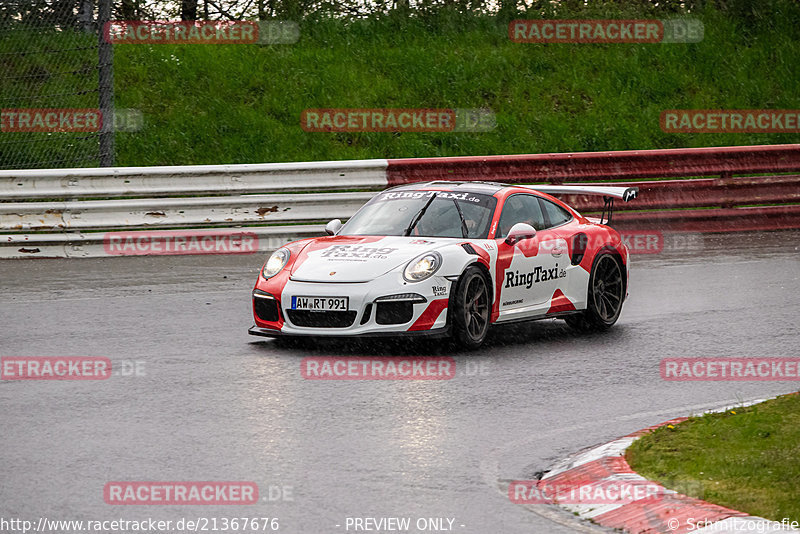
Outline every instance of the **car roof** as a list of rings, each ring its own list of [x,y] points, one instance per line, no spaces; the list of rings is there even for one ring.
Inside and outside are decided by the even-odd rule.
[[[555,202],[563,207],[567,208],[575,215],[579,215],[576,211],[562,200],[546,193],[536,190],[536,185],[525,185],[509,184],[487,181],[454,181],[436,180],[438,181],[419,182],[404,184],[387,189],[387,191],[415,191],[424,190],[457,191],[490,195],[495,197],[502,201],[514,194],[532,194]]]
[[[482,181],[431,181],[427,182],[419,182],[400,185],[389,189],[394,191],[403,190],[425,190],[430,189],[450,191],[460,191],[493,195],[502,189],[509,187],[509,185],[494,182]]]

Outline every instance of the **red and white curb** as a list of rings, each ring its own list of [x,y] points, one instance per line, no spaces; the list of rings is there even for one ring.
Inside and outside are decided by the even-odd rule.
[[[641,499],[629,498],[618,503],[600,504],[571,499],[569,503],[559,502],[558,506],[580,517],[606,527],[623,530],[632,534],[672,534],[753,533],[797,532],[798,530],[767,519],[753,516],[681,494],[649,481],[632,470],[625,459],[625,451],[635,440],[659,427],[686,421],[688,417],[680,417],[646,428],[608,443],[574,455],[556,464],[542,477],[541,484],[568,491],[573,488],[576,494],[588,486],[590,493],[593,486],[601,491],[613,484],[634,486],[646,484],[650,488],[656,488],[656,494],[651,493]],[[736,405],[741,407],[762,402],[762,400]],[[723,410],[712,410],[705,413],[725,411],[730,407]]]

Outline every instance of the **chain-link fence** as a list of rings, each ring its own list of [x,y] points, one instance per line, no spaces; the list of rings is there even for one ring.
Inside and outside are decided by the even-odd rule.
[[[101,118],[113,116],[113,83],[111,46],[98,37],[103,21],[110,19],[110,0],[14,0],[0,0],[0,111],[2,118],[0,125],[0,168],[6,169],[107,166],[113,164],[113,122]]]

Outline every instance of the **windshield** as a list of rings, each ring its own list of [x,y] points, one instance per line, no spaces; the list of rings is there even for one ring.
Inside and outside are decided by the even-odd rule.
[[[373,235],[402,236],[433,194],[437,195],[411,230],[410,236],[464,238],[462,227],[466,228],[467,238],[480,239],[487,238],[496,202],[494,196],[465,192],[437,191],[389,191],[378,194],[351,218],[343,227],[338,235]],[[463,227],[458,207],[463,215],[465,224]]]

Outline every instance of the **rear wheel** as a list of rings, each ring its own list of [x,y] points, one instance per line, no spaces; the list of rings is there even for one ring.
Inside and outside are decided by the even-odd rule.
[[[451,316],[454,340],[462,347],[472,349],[479,347],[483,342],[488,331],[491,307],[491,302],[488,284],[484,275],[478,267],[470,266],[461,276],[454,290],[451,310],[453,315]]]
[[[614,255],[607,253],[602,253],[595,259],[589,281],[587,309],[581,313],[565,317],[567,324],[574,328],[585,331],[603,330],[612,326],[617,320],[620,314],[625,295],[625,287],[621,263]]]

